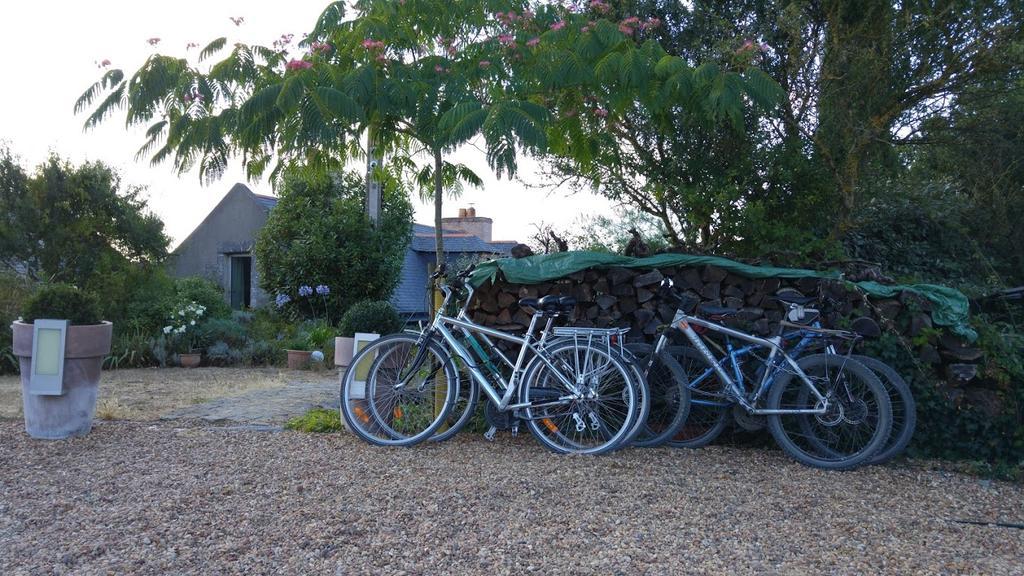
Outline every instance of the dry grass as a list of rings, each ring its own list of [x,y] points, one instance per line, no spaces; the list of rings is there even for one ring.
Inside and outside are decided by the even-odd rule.
[[[172,368],[126,369],[103,372],[96,417],[103,420],[153,420],[170,411],[217,398],[233,396],[252,390],[282,387],[290,380],[322,381],[336,379],[336,372],[332,370],[317,372],[297,372],[276,368],[204,368],[192,369]],[[22,402],[19,376],[1,376],[0,381],[0,418],[22,418]]]

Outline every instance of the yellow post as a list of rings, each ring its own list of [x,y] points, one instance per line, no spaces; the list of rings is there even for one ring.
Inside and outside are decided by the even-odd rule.
[[[435,376],[434,414],[435,419],[443,410],[448,390],[446,377],[443,366]],[[443,296],[440,290],[433,288],[433,306],[435,312],[441,308],[443,301]],[[439,433],[447,430],[447,423],[443,423],[437,431]]]

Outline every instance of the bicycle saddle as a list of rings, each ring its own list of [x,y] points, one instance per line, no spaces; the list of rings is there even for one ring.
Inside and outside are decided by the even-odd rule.
[[[698,306],[699,313],[709,316],[722,317],[732,316],[740,311],[738,309],[715,306],[707,304],[702,304]]]
[[[529,308],[547,313],[562,312],[571,312],[576,304],[575,298],[564,296],[549,295],[539,299],[535,298],[528,298],[520,299],[518,303],[520,307]]]
[[[792,292],[780,292],[773,297],[777,300],[788,304],[805,305],[817,301],[817,296],[810,296],[806,297]]]

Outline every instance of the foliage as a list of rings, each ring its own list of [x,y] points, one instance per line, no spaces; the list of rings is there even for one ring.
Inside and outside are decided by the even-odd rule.
[[[402,330],[403,323],[392,305],[384,301],[363,301],[353,305],[343,316],[339,325],[340,336],[351,337],[357,332],[375,333],[383,335],[396,333]]]
[[[62,319],[69,320],[72,325],[88,325],[101,323],[102,319],[99,309],[99,301],[94,295],[67,284],[55,283],[44,285],[36,290],[26,303],[24,311],[24,320],[30,323],[37,319]]]
[[[154,337],[138,328],[126,329],[118,329],[115,324],[115,334],[113,339],[110,353],[104,360],[103,369],[137,368],[153,366],[160,364],[155,348]]]
[[[111,274],[119,274],[132,266],[160,262],[166,257],[169,238],[164,234],[161,220],[149,212],[140,187],[123,189],[118,175],[100,162],[73,166],[54,155],[33,174],[24,173],[7,150],[0,150],[0,265],[40,281],[63,282],[98,292]]]
[[[269,216],[257,239],[255,252],[261,285],[266,292],[277,296],[281,312],[299,317],[315,317],[317,307],[325,302],[328,318],[338,319],[344,310],[359,300],[387,298],[397,284],[411,232],[412,208],[402,190],[384,188],[381,220],[375,228],[363,211],[362,179],[350,173],[330,176],[290,176],[278,204]],[[330,287],[329,295],[300,297],[298,287],[324,285]]]
[[[910,455],[919,457],[964,460],[977,462],[976,471],[1001,477],[1024,477],[1024,334],[1005,323],[987,322],[988,318],[982,317],[973,324],[979,328],[979,344],[986,354],[985,365],[978,379],[968,384],[965,389],[952,388],[934,374],[930,367],[919,364],[909,344],[892,333],[886,333],[879,339],[868,343],[867,352],[890,364],[900,372],[910,385],[917,404],[918,417],[915,435],[909,449]],[[966,396],[986,397],[987,402],[968,402]]]
[[[292,418],[286,422],[285,428],[292,430],[310,433],[327,433],[340,431],[343,429],[338,410],[330,410],[322,408],[314,408],[305,413],[304,415]]]
[[[11,327],[12,322],[22,315],[25,305],[31,294],[33,287],[27,279],[4,271],[0,271],[0,374],[12,373],[18,371],[18,359],[14,357],[12,348],[13,338]]]
[[[174,280],[175,302],[170,303],[172,308],[176,303],[187,302],[194,302],[204,308],[207,317],[218,318],[226,318],[231,316],[231,310],[225,300],[223,289],[212,281],[198,277],[187,277]]]

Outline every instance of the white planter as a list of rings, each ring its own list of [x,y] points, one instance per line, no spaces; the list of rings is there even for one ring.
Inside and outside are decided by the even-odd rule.
[[[335,337],[334,360],[335,365],[341,367],[348,367],[352,360],[354,353],[354,348],[355,342],[354,338],[348,337]]]

